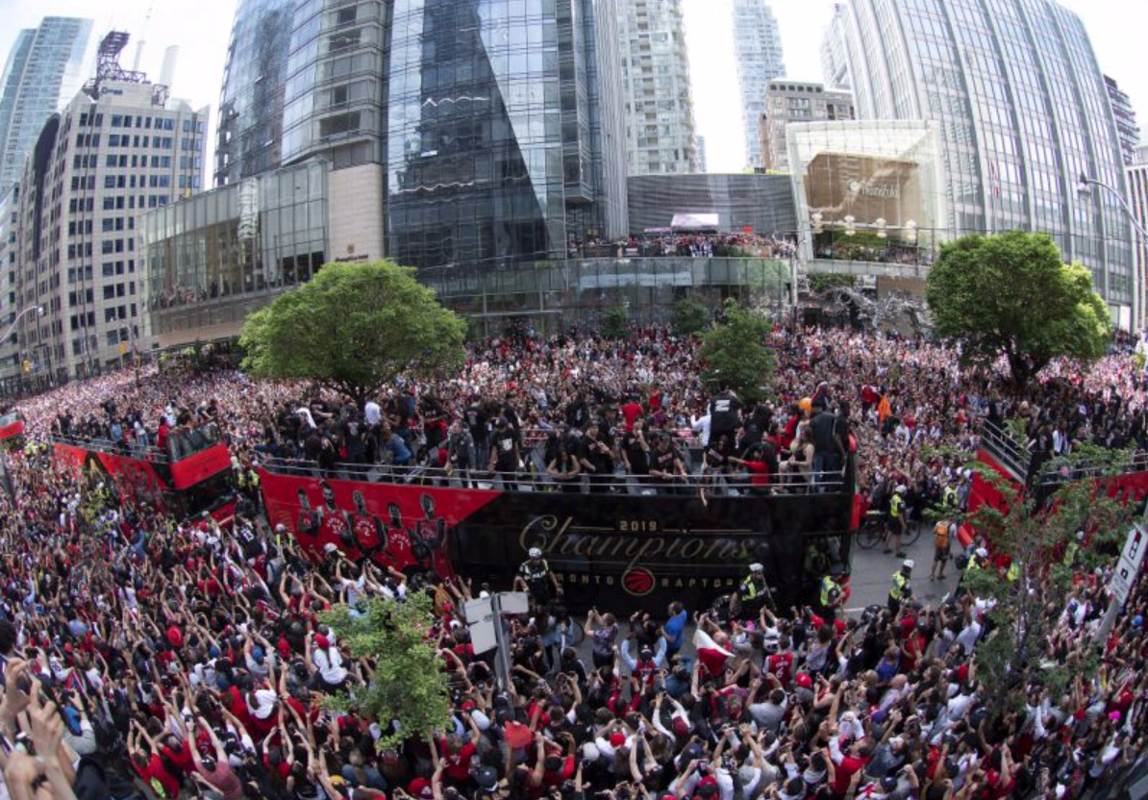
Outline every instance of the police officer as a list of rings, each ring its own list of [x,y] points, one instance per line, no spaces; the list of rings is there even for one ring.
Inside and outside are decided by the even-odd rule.
[[[834,575],[827,573],[821,578],[819,597],[820,613],[822,617],[831,623],[835,620],[837,611],[844,600],[844,593],[840,584]]]
[[[960,582],[957,589],[956,596],[959,597],[968,591],[965,583],[968,577],[974,572],[985,567],[988,564],[989,554],[985,548],[981,547],[976,549],[969,559],[962,572]]]
[[[888,606],[891,612],[895,615],[899,612],[902,602],[908,599],[912,594],[911,585],[911,572],[914,566],[914,560],[906,559],[902,564],[901,569],[893,574],[888,599]]]
[[[738,618],[748,620],[755,620],[760,616],[761,610],[767,603],[772,607],[772,597],[764,576],[764,568],[762,564],[754,562],[749,566],[750,574],[745,577],[739,587],[738,592],[734,595],[731,610]]]
[[[908,513],[905,498],[907,487],[902,484],[897,486],[895,492],[890,500],[889,517],[889,536],[892,540],[892,547],[886,546],[884,553],[895,552],[897,558],[906,558],[901,546],[901,540],[906,528]]]
[[[555,576],[543,556],[541,549],[534,547],[528,550],[528,560],[521,565],[515,583],[517,588],[525,588],[530,594],[535,603],[541,607],[550,603],[552,590],[554,595],[561,595],[562,591]]]
[[[1076,559],[1085,536],[1084,531],[1076,531],[1074,539],[1067,544],[1062,562],[1064,566],[1071,568],[1075,566]]]
[[[959,497],[956,487],[951,483],[947,483],[942,492],[942,505],[943,509],[950,512],[958,509],[959,503]]]

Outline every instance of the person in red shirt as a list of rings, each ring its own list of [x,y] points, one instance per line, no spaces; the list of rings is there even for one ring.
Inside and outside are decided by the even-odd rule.
[[[635,397],[631,396],[626,404],[623,405],[621,411],[625,422],[624,427],[626,432],[632,431],[635,420],[644,415],[644,409]]]
[[[481,733],[470,714],[462,715],[472,730],[469,739],[464,739],[458,735],[452,734],[439,740],[438,747],[439,756],[443,764],[446,779],[448,783],[460,789],[464,788],[469,779],[470,767],[470,760],[477,750],[477,746],[481,738]]]
[[[767,671],[776,677],[779,682],[784,688],[788,688],[791,680],[794,661],[794,654],[790,650],[791,642],[788,635],[782,635],[779,640],[779,651],[768,658],[767,663]]]

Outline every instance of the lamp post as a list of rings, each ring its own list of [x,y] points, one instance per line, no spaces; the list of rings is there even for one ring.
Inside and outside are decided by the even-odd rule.
[[[1136,231],[1139,235],[1143,246],[1148,250],[1148,232],[1135,215],[1122,193],[1113,187],[1099,180],[1090,178],[1085,173],[1081,173],[1078,178],[1078,193],[1082,195],[1090,194],[1089,185],[1095,185],[1104,189],[1114,196]],[[1140,302],[1138,282],[1134,272],[1133,291],[1133,314],[1132,325],[1136,326]]]
[[[43,306],[37,305],[35,306],[29,306],[21,310],[16,316],[8,328],[0,338],[0,342],[7,340],[14,330],[19,321],[26,315],[34,311],[36,312],[38,317],[42,317],[46,311]]]

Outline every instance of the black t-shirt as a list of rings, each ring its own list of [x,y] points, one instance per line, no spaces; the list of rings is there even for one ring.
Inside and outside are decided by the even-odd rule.
[[[503,429],[495,431],[492,445],[496,453],[496,470],[505,471],[516,469],[518,464],[517,455],[515,449],[518,440],[515,432],[510,426]]]
[[[584,437],[581,442],[579,454],[580,459],[584,459],[594,467],[596,474],[608,474],[613,466],[613,458],[610,452],[610,441],[600,434],[596,439],[592,439],[588,436]]]
[[[669,474],[674,474],[675,470],[674,462],[679,458],[677,451],[672,447],[663,451],[659,448],[654,449],[651,453],[651,460],[650,469],[660,471]]]
[[[476,404],[467,408],[465,413],[466,419],[466,423],[470,430],[471,435],[475,442],[486,441],[488,437],[487,416],[481,406]]]
[[[711,400],[709,408],[711,419],[710,425],[711,429],[711,438],[721,433],[728,433],[734,431],[740,423],[740,414],[743,404],[734,392],[722,392]]]
[[[622,446],[630,465],[631,473],[635,475],[644,475],[648,473],[649,467],[649,454],[643,449],[634,432],[630,431],[623,435]]]
[[[821,411],[810,422],[815,451],[819,454],[837,453],[837,449],[834,441],[837,419],[836,415],[828,411]]]

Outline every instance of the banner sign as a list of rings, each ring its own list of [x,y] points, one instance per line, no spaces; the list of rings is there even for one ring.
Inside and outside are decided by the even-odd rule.
[[[486,581],[494,591],[508,587],[531,547],[539,547],[563,588],[567,605],[576,610],[599,604],[622,609],[651,608],[678,598],[695,609],[735,590],[752,562],[761,562],[779,605],[809,603],[814,580],[833,566],[849,565],[849,531],[854,515],[853,494],[712,497],[704,504],[696,494],[645,496],[633,494],[585,494],[542,491],[510,492],[341,480],[263,471],[261,484],[271,525],[282,524],[313,552],[320,553],[329,542],[356,557],[368,557],[406,572],[433,569],[441,575],[456,573],[473,579],[475,591]]]

